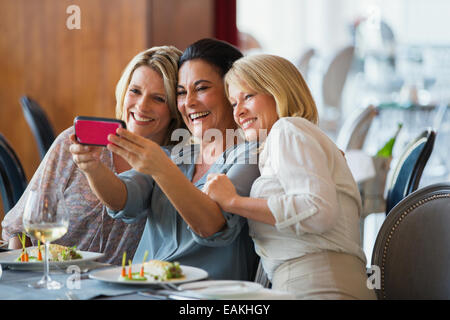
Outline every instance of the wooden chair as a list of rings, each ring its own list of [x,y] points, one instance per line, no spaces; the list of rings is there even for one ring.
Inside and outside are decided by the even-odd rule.
[[[319,125],[330,137],[335,138],[341,125],[342,108],[341,104],[343,89],[353,62],[355,48],[352,46],[348,46],[338,51],[327,66],[322,79],[321,88],[321,106],[322,112]]]
[[[23,96],[20,100],[23,112],[26,120],[32,131],[37,143],[40,156],[41,160],[43,159],[46,153],[55,139],[55,133],[53,128],[47,116],[44,111],[38,103],[34,100],[27,96]]]
[[[378,285],[376,292],[379,299],[450,299],[450,233],[448,229],[450,222],[450,182],[427,186],[414,192],[403,199],[394,207],[386,218],[377,236],[372,256],[372,265],[376,266],[380,273],[375,272],[369,279],[373,279]]]
[[[341,102],[342,92],[353,60],[355,47],[351,46],[348,46],[337,52],[333,59],[331,61],[327,68],[323,78],[322,85],[322,90],[323,102],[325,106],[340,108]]]
[[[3,207],[5,215],[15,205],[23,193],[27,185],[27,180],[22,166],[16,154],[4,136],[0,133],[0,190],[3,203]]]
[[[369,258],[375,245],[376,237],[386,217],[395,205],[418,188],[424,168],[431,154],[433,148],[436,132],[432,129],[427,129],[416,138],[405,148],[392,172],[387,175],[391,177],[391,180],[386,187],[387,194],[384,212],[382,210],[382,203],[379,203],[380,211],[368,215],[361,223],[361,232],[364,251],[368,259],[368,266],[370,263]],[[377,201],[370,204],[379,204],[377,199],[374,200]],[[378,174],[377,178],[381,178]],[[365,198],[364,194],[362,197]]]
[[[311,60],[315,54],[317,52],[312,48],[310,48],[305,51],[301,56],[298,61],[297,66],[302,75],[305,80],[308,78],[309,69]]]
[[[340,130],[337,138],[336,143],[339,148],[344,151],[351,150],[362,150],[366,137],[371,125],[373,120],[377,114],[377,109],[374,105],[370,105],[365,108],[356,112],[350,117],[344,123]]]
[[[408,145],[403,152],[392,174],[392,178],[388,187],[386,202],[386,214],[388,214],[396,204],[409,194],[416,190],[417,190],[423,171],[433,149],[436,133],[433,129],[428,128],[412,141]]]

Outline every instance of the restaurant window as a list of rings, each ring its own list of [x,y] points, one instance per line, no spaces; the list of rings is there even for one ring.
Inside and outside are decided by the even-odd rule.
[[[314,49],[314,56],[310,59],[307,72],[303,74],[316,101],[321,119],[326,118],[326,106],[324,102],[322,86],[323,77],[329,63],[339,50],[349,45],[355,48],[352,64],[345,83],[338,109],[340,122],[329,136],[335,139],[343,122],[352,112],[369,104],[380,105],[386,104],[431,106],[435,109],[424,116],[399,110],[398,117],[406,122],[394,151],[394,156],[398,155],[405,144],[427,126],[438,128],[438,134],[434,149],[422,179],[424,185],[429,183],[450,180],[450,172],[448,140],[450,136],[450,89],[450,40],[448,36],[450,4],[447,0],[237,0],[237,25],[241,42],[241,48],[245,54],[262,53],[276,54],[286,58],[299,67],[299,61],[308,49]],[[373,154],[394,133],[396,126],[395,119],[387,114],[379,119],[373,129],[376,133],[369,131],[364,149]]]

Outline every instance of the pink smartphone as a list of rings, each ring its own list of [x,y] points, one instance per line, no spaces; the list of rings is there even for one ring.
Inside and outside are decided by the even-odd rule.
[[[106,146],[109,142],[107,138],[108,134],[116,134],[116,129],[120,127],[126,128],[126,125],[124,121],[116,119],[104,118],[97,117],[77,116],[74,120],[74,126],[76,138],[79,143],[85,145]]]

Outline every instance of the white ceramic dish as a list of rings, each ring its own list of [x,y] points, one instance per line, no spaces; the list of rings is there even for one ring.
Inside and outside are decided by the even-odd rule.
[[[261,284],[255,282],[245,281],[221,280],[212,280],[210,281],[201,281],[188,283],[180,285],[179,289],[194,293],[197,295],[204,296],[205,298],[209,298],[228,299],[237,298],[253,293],[262,289],[263,288]]]
[[[0,263],[3,267],[7,267],[11,269],[22,270],[43,270],[43,261],[39,261],[21,262],[16,260],[20,255],[23,250],[19,249],[17,250],[8,251],[4,252],[0,252]],[[105,255],[102,253],[91,252],[83,251],[77,251],[82,257],[82,259],[78,259],[67,261],[56,262],[52,261],[49,262],[49,268],[63,268],[67,267],[71,265],[81,265],[86,262],[98,259]]]
[[[112,283],[122,284],[129,285],[148,285],[169,283],[176,284],[200,280],[208,277],[208,273],[204,270],[199,268],[182,265],[180,266],[185,277],[177,279],[173,279],[165,281],[161,281],[150,279],[146,281],[134,280],[128,280],[124,281],[119,279],[120,275],[121,275],[122,267],[117,267],[104,269],[93,271],[89,274],[89,278],[97,280]],[[140,269],[142,264],[133,264],[133,272],[138,272]],[[128,271],[128,265],[127,268]]]

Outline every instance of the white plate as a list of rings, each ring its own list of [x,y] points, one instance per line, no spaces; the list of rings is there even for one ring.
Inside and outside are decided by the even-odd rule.
[[[258,283],[247,281],[219,280],[213,280],[211,281],[202,281],[184,284],[179,286],[179,289],[185,290],[208,298],[236,298],[240,296],[244,296],[262,289],[262,285]]]
[[[150,279],[146,281],[142,281],[136,280],[137,281],[129,280],[125,281],[119,280],[120,274],[121,276],[122,267],[117,267],[93,271],[89,275],[90,278],[93,279],[111,283],[114,283],[130,285],[149,285],[165,283],[172,283],[174,284],[187,282],[200,280],[208,277],[208,273],[204,270],[199,268],[182,265],[180,266],[185,277],[182,278],[169,280],[165,281],[161,281]],[[133,272],[138,272],[140,269],[142,264],[133,264]],[[128,271],[128,265],[127,268]]]
[[[23,250],[19,249],[5,252],[0,252],[0,263],[2,266],[6,266],[11,269],[24,270],[39,270],[43,269],[43,261],[39,261],[21,262],[15,260],[19,257]],[[81,265],[85,262],[95,260],[104,256],[104,254],[100,253],[84,251],[80,251],[76,251],[84,258],[66,261],[57,261],[59,262],[51,261],[49,263],[49,268],[63,268],[72,265]]]

